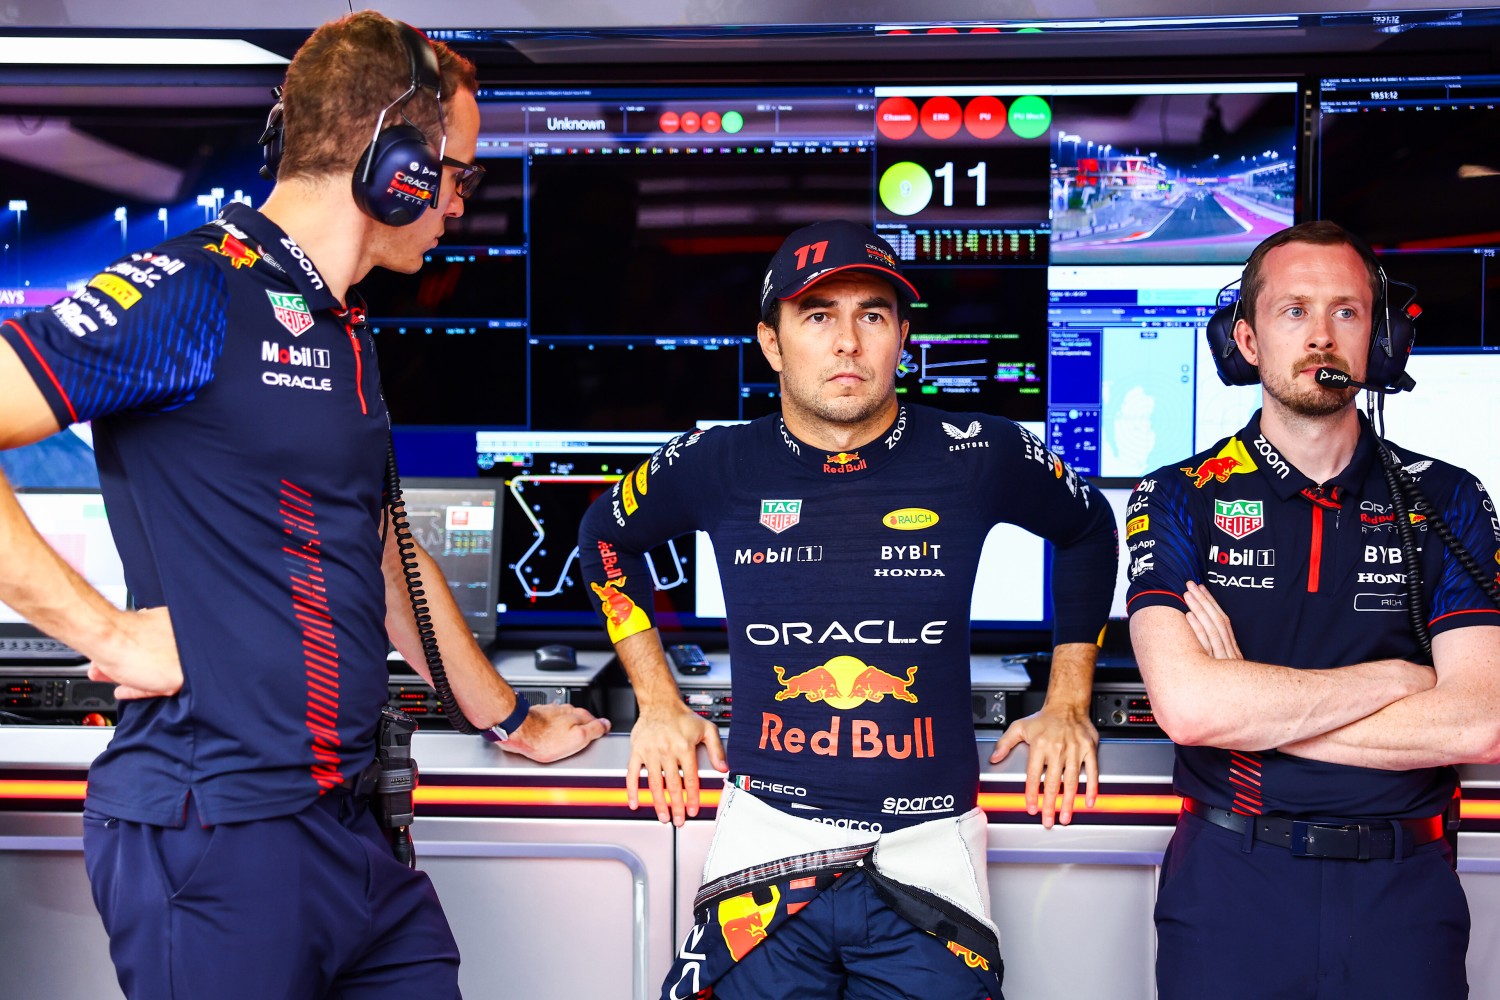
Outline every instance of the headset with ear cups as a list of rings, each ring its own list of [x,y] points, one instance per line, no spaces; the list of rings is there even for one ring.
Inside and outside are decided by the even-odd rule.
[[[1365,382],[1379,387],[1400,387],[1405,380],[1405,367],[1415,339],[1414,316],[1408,313],[1415,299],[1415,287],[1399,282],[1392,282],[1372,253],[1356,244],[1350,243],[1361,257],[1373,262],[1379,283],[1379,292],[1374,303],[1371,337]],[[1259,370],[1242,355],[1233,336],[1235,325],[1241,317],[1241,300],[1237,295],[1233,302],[1217,309],[1206,326],[1207,341],[1221,381],[1228,386],[1254,385],[1260,382]],[[1412,294],[1405,307],[1391,310],[1389,291],[1392,284],[1411,290]],[[1226,290],[1236,282],[1220,291],[1221,302]]]
[[[372,140],[358,159],[350,187],[355,202],[364,213],[389,226],[403,226],[415,221],[424,210],[435,206],[441,183],[446,131],[442,109],[441,74],[437,53],[424,35],[414,28],[398,20],[397,27],[409,60],[409,88],[379,114]],[[265,179],[274,180],[284,149],[282,87],[272,89],[276,99],[260,141],[266,161],[260,172]],[[404,106],[423,89],[430,91],[437,102],[441,144],[435,151],[425,135],[404,116]],[[384,129],[385,116],[394,109],[402,113],[403,123]]]

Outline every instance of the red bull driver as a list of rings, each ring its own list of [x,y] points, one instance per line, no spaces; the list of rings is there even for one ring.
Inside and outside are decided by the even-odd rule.
[[[918,296],[888,244],[861,226],[831,221],[793,232],[772,260],[761,290],[760,346],[782,382],[783,413],[742,425],[685,434],[670,441],[595,503],[581,526],[583,572],[640,702],[626,786],[634,807],[643,768],[659,819],[680,824],[699,807],[696,748],[704,745],[715,768],[730,771],[689,934],[663,988],[663,997],[1000,997],[1001,962],[984,879],[986,818],[976,806],[979,774],[970,702],[968,613],[982,544],[995,523],[1012,522],[1054,542],[1056,649],[1049,695],[1042,711],[1009,727],[990,760],[998,763],[1018,742],[1028,742],[1027,803],[1046,825],[1069,821],[1082,773],[1093,801],[1097,737],[1086,715],[1097,640],[1110,603],[1117,547],[1112,517],[1104,501],[1030,433],[1007,419],[979,414],[955,415],[898,403],[893,379],[907,331],[905,304]],[[652,616],[652,589],[644,555],[651,546],[698,528],[710,533],[728,606],[736,722],[731,769],[714,725],[689,710],[671,677]]]

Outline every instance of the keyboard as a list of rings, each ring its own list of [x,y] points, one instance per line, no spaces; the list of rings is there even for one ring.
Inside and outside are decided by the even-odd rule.
[[[0,662],[20,662],[81,663],[87,659],[75,649],[59,640],[45,637],[0,637]]]

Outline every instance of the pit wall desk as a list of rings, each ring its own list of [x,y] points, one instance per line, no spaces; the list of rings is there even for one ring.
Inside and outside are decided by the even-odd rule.
[[[546,767],[506,754],[476,738],[449,733],[418,733],[413,744],[422,772],[415,837],[420,864],[434,878],[463,954],[462,985],[468,1000],[501,997],[654,998],[691,917],[691,902],[712,833],[712,808],[680,830],[659,824],[648,808],[632,815],[626,807],[622,777],[629,737],[611,734],[574,758]],[[1024,746],[997,769],[982,763],[981,805],[989,812],[989,880],[995,920],[1001,928],[1008,1000],[1070,1000],[1082,994],[1125,1000],[1153,998],[1153,908],[1159,863],[1179,804],[1170,791],[1171,746],[1161,741],[1105,741],[1100,754],[1104,793],[1094,811],[1081,811],[1071,826],[1046,831],[1023,810]],[[80,816],[87,766],[108,742],[109,730],[68,727],[0,727],[0,888],[8,910],[0,921],[0,996],[24,998],[120,998],[82,865]],[[1468,974],[1474,1000],[1500,1000],[1500,767],[1465,768],[1464,832],[1460,833],[1460,872],[1474,914]],[[716,804],[721,781],[704,765],[705,803]],[[994,741],[981,739],[975,749],[984,762]]]

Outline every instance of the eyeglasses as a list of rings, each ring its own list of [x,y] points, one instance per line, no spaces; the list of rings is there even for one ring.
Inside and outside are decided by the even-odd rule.
[[[457,172],[455,176],[455,192],[461,199],[466,199],[471,195],[485,175],[486,170],[483,166],[443,155],[441,159],[442,165],[454,168]]]

